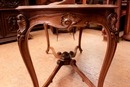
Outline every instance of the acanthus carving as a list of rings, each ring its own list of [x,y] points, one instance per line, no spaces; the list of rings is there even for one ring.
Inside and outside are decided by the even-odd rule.
[[[116,29],[117,17],[117,13],[112,13],[107,17],[108,25],[109,27],[112,35],[115,34],[118,38],[119,32],[117,28]]]
[[[63,26],[68,27],[66,28],[70,31],[72,29],[73,25],[74,25],[81,21],[81,18],[78,17],[74,14],[70,13],[66,13],[66,14],[62,16],[61,23]]]
[[[1,0],[0,3],[0,7],[17,7],[19,4],[20,6],[20,4],[22,0]]]
[[[27,18],[23,15],[21,14],[20,13],[17,17],[17,23],[19,27],[18,31],[17,32],[18,36],[17,34],[18,39],[22,34],[22,36],[25,35],[26,31],[27,32],[28,27],[29,27]]]
[[[11,32],[16,32],[16,31],[18,28],[16,15],[11,15],[7,17],[7,19],[8,27]]]

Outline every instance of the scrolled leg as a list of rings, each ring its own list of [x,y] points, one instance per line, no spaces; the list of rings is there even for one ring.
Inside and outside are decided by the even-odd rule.
[[[24,62],[29,73],[32,80],[33,84],[34,87],[39,87],[39,86],[36,74],[34,68],[31,58],[31,56],[30,56],[27,42],[28,41],[29,33],[27,32],[29,27],[28,26],[28,21],[24,15],[20,14],[17,16],[17,22],[19,27],[17,36],[19,49],[22,56]]]
[[[118,29],[116,27],[117,18],[117,14],[115,13],[111,13],[107,18],[106,25],[103,26],[105,26],[105,30],[107,31],[105,31],[107,34],[108,47],[107,48],[106,53],[102,66],[99,77],[98,86],[99,87],[103,87],[103,84],[107,73],[113,59],[117,45],[118,41],[118,36],[119,38],[118,34],[119,35]]]
[[[42,24],[44,25],[45,32],[47,43],[47,48],[46,53],[48,54],[50,47],[50,43],[48,30],[47,25],[46,23]]]

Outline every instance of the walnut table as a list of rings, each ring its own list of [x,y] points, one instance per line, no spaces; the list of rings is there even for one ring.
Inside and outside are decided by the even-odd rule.
[[[28,46],[28,40],[29,34],[31,30],[35,25],[42,24],[44,25],[47,40],[47,44],[48,46],[46,51],[48,54],[49,49],[51,49],[56,57],[63,58],[62,59],[64,63],[65,61],[64,65],[69,64],[72,66],[75,71],[79,74],[86,84],[90,87],[103,87],[103,84],[107,73],[113,58],[116,48],[118,40],[118,30],[115,26],[117,21],[117,14],[113,11],[118,7],[115,5],[87,5],[79,4],[81,5],[75,4],[75,5],[70,4],[68,5],[46,5],[26,6],[20,6],[15,9],[22,13],[18,15],[17,18],[17,22],[19,26],[18,33],[18,43],[21,54],[25,64],[31,77],[34,87],[39,87],[39,82],[38,84],[37,76],[35,72],[29,51]],[[108,41],[106,52],[102,66],[99,77],[97,86],[95,85],[78,69],[75,63],[76,61],[70,58],[76,55],[76,51],[72,52],[70,52],[71,56],[67,56],[67,58],[64,55],[61,57],[61,53],[57,54],[56,55],[55,51],[53,47],[50,47],[49,36],[47,28],[47,24],[48,25],[58,28],[65,28],[69,31],[70,30],[74,27],[82,27],[80,31],[79,38],[78,47],[77,45],[75,50],[79,49],[81,53],[82,52],[81,45],[80,47],[82,32],[82,28],[87,26],[93,22],[96,23],[100,24],[105,27],[105,29],[104,27],[107,37],[107,43]],[[48,87],[48,86],[52,80],[56,73],[59,69],[61,65],[59,63],[58,67],[55,68],[54,73],[52,73],[52,74],[44,85],[43,87]],[[69,53],[65,52],[65,55],[69,55]],[[67,59],[67,63],[66,64],[66,59]]]

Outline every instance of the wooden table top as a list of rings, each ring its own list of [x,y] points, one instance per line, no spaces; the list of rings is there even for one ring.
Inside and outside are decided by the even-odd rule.
[[[117,8],[117,6],[115,5],[108,5],[102,4],[104,5],[98,4],[94,4],[90,5],[84,4],[68,4],[66,5],[38,5],[24,6],[19,6],[16,8],[14,9],[19,10],[35,10],[48,9],[62,9],[60,8],[65,9],[72,8],[73,9],[78,8],[78,9],[82,8],[80,9],[87,8]]]

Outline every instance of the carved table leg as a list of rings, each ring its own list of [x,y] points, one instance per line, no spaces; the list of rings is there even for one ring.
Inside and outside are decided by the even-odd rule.
[[[107,48],[105,58],[103,62],[99,77],[98,83],[98,87],[103,87],[103,84],[107,73],[113,59],[113,58],[117,45],[119,33],[118,29],[116,29],[117,15],[116,13],[113,13],[109,15],[106,22],[107,24],[104,25],[104,26],[106,30],[108,45],[107,43]]]
[[[53,47],[50,47],[50,42],[48,30],[47,25],[48,24],[44,23],[45,35],[46,35],[47,45],[46,53],[48,54],[49,50],[51,49],[53,54],[56,58],[60,58],[59,57]]]
[[[25,18],[26,17],[21,14],[17,16],[17,22],[19,26],[19,28],[17,36],[19,49],[22,56],[24,62],[29,73],[32,80],[33,84],[34,87],[39,87],[38,79],[37,78],[33,64],[31,58],[28,47],[28,43],[26,42],[28,42],[29,34],[28,29],[29,31],[28,26],[28,20]]]
[[[45,34],[46,36],[47,44],[47,48],[46,53],[48,54],[50,47],[50,43],[48,30],[47,25],[48,24],[44,23]]]
[[[103,40],[106,41],[107,41],[107,37],[106,32],[103,26],[102,30]]]
[[[110,49],[107,49],[106,53],[107,52],[105,56],[105,59],[104,59],[100,73],[98,83],[98,87],[103,87],[103,84],[107,73],[113,59],[113,58],[117,44],[117,40],[118,41],[116,37],[114,35],[113,39],[112,36],[107,40],[112,41],[108,43],[108,48]]]
[[[38,81],[35,71],[31,58],[29,54],[28,48],[26,40],[22,40],[25,38],[22,36],[18,39],[19,48],[23,59],[27,69],[29,73],[33,83],[34,87],[39,87]]]
[[[83,29],[84,28],[80,28],[79,32],[79,36],[78,47],[80,51],[80,53],[82,53],[81,42],[82,35]]]

